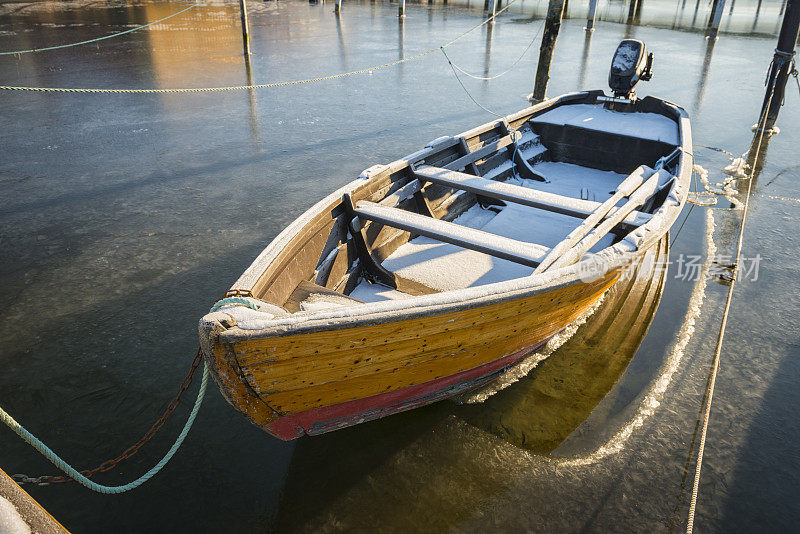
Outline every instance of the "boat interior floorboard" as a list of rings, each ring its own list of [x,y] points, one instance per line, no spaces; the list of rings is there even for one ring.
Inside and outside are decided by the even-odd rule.
[[[616,172],[600,170],[563,162],[541,161],[534,164],[533,168],[547,178],[547,182],[522,179],[510,179],[509,183],[520,185],[541,191],[562,195],[562,196],[602,202],[611,197],[618,186],[627,176]]]
[[[383,261],[383,266],[392,272],[440,291],[447,291],[499,282],[530,275],[534,271],[530,267],[425,237],[418,237],[401,246]],[[522,205],[508,203],[497,212],[497,206],[487,210],[477,204],[455,219],[454,223],[528,243],[533,243],[552,248],[582,221],[573,217]],[[542,161],[535,164],[534,168],[548,178],[548,182],[518,178],[509,179],[509,183],[574,198],[580,198],[601,202],[607,200],[626,175],[567,163]],[[398,298],[397,295],[378,290],[367,283],[361,283],[351,295],[362,300],[374,301]],[[612,244],[615,236],[609,233],[593,247],[591,251],[598,251]]]

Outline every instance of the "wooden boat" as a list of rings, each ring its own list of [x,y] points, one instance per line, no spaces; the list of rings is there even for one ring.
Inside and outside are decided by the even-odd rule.
[[[274,239],[198,326],[205,360],[227,401],[256,425],[282,439],[322,433],[434,402],[488,383],[558,333],[595,303],[629,265],[665,236],[684,205],[692,168],[692,143],[688,116],[679,106],[651,97],[636,99],[631,90],[646,68],[642,44],[627,79],[629,91],[614,86],[616,98],[599,91],[580,92],[550,99],[456,136],[436,139],[421,150],[389,164],[370,167],[361,176],[314,205]]]

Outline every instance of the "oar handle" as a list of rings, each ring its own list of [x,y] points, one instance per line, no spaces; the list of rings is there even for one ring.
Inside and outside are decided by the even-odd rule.
[[[662,173],[667,171],[658,171],[653,174],[631,195],[626,203],[614,212],[612,216],[606,219],[589,234],[566,252],[551,265],[553,269],[575,263],[581,256],[587,252],[615,226],[620,223],[623,219],[635,209],[646,202],[657,190]]]
[[[650,177],[654,171],[647,166],[640,166],[620,183],[612,197],[605,201],[563,240],[553,247],[533,273],[536,274],[545,271],[565,253],[587,235],[616,205],[622,198],[629,196],[641,187],[645,180],[645,176]]]

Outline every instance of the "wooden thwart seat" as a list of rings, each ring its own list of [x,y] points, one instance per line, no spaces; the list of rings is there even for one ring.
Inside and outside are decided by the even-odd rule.
[[[459,170],[463,169],[469,165],[474,163],[491,155],[502,149],[512,145],[514,141],[510,135],[506,135],[474,151],[470,152],[459,158],[445,165],[446,169]]]
[[[497,181],[490,180],[456,171],[434,167],[425,167],[414,170],[414,174],[418,180],[472,192],[476,194],[500,200],[532,207],[584,219],[594,212],[602,204],[598,202],[573,198]],[[624,219],[625,223],[638,226],[650,220],[651,215],[643,212],[633,211]],[[609,212],[609,216],[614,214],[616,207]]]
[[[360,218],[373,221],[396,228],[486,254],[535,268],[549,251],[547,247],[516,240],[418,214],[400,209],[388,207],[366,201],[359,201],[355,208],[355,213]]]

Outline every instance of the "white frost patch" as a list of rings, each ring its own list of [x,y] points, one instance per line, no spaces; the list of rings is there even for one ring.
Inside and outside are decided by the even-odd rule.
[[[735,178],[748,178],[747,170],[749,167],[744,157],[739,157],[733,159],[729,165],[723,168],[723,172]]]
[[[378,283],[371,283],[363,279],[356,288],[351,292],[349,296],[363,302],[376,302],[388,300],[399,300],[413,298],[411,295],[396,290]]]
[[[800,203],[800,199],[788,197],[775,196],[771,195],[764,195],[765,198],[768,198],[774,200],[784,201],[789,202]]]
[[[330,300],[320,299],[316,299],[312,296],[301,303],[300,306],[301,311],[306,311],[315,312],[344,307],[344,304]]]
[[[680,145],[678,124],[670,118],[654,113],[626,113],[608,110],[601,105],[583,104],[561,106],[556,108],[532,119],[533,122],[560,125],[569,125],[599,131],[664,142],[676,145]]]
[[[622,451],[627,441],[635,430],[641,427],[660,405],[664,394],[681,362],[686,348],[695,330],[695,323],[700,314],[704,300],[708,278],[708,272],[717,249],[713,239],[715,225],[713,210],[707,210],[706,257],[701,273],[694,287],[689,303],[689,307],[675,343],[659,375],[641,402],[633,418],[629,421],[605,444],[589,455],[562,459],[555,459],[554,462],[564,466],[584,466],[593,464],[609,455],[618,453]]]
[[[382,264],[390,270],[405,278],[416,281],[439,291],[448,291],[519,278],[532,274],[533,268],[471,250],[425,238],[419,238],[402,246]]]
[[[699,165],[695,164],[693,168],[700,180],[706,193],[717,196],[723,196],[734,205],[734,209],[742,209],[742,204],[738,197],[738,193],[733,187],[733,183],[736,178],[732,176],[723,181],[712,185],[709,180],[709,171]],[[713,205],[717,202],[710,202],[704,205]]]
[[[509,180],[509,182],[541,191],[578,199],[582,199],[602,202],[611,197],[618,186],[629,175],[608,171],[604,171],[578,165],[560,162],[542,161],[537,163],[532,167],[548,179],[547,183],[534,180],[524,179]]]
[[[30,534],[31,530],[12,503],[4,497],[0,496],[0,531],[4,534]]]
[[[525,376],[541,362],[550,356],[560,347],[573,336],[580,326],[584,324],[588,319],[600,307],[605,297],[604,293],[598,301],[588,309],[572,323],[568,325],[561,331],[555,335],[538,351],[525,358],[522,362],[505,372],[489,385],[460,399],[459,403],[478,403],[483,402],[491,396],[513,384]]]
[[[262,311],[257,311],[247,307],[241,306],[231,306],[220,308],[217,312],[223,313],[234,319],[239,328],[248,329],[259,325],[266,321],[274,319],[276,315]]]
[[[286,317],[290,315],[287,311],[280,307],[270,303],[250,297],[249,301],[257,307],[257,310],[247,306],[239,304],[234,304],[221,307],[216,313],[222,314],[234,320],[240,328],[247,329],[260,326],[266,321],[281,317]]]
[[[634,67],[636,59],[639,57],[639,48],[629,43],[624,43],[619,46],[612,62],[612,69],[616,71],[616,73],[624,72]]]
[[[513,262],[424,237],[419,237],[400,247],[382,263],[385,267],[401,276],[441,291],[447,291],[489,284],[528,276],[533,273],[533,268]],[[498,213],[475,206],[468,211],[478,209],[491,217],[480,229],[484,231],[524,242],[550,247],[560,242],[581,220],[573,217],[513,204],[509,204]],[[614,236],[607,235],[593,248],[598,251],[611,245]],[[476,217],[471,213],[467,225],[483,223],[487,217]],[[459,218],[456,223],[464,224]]]

